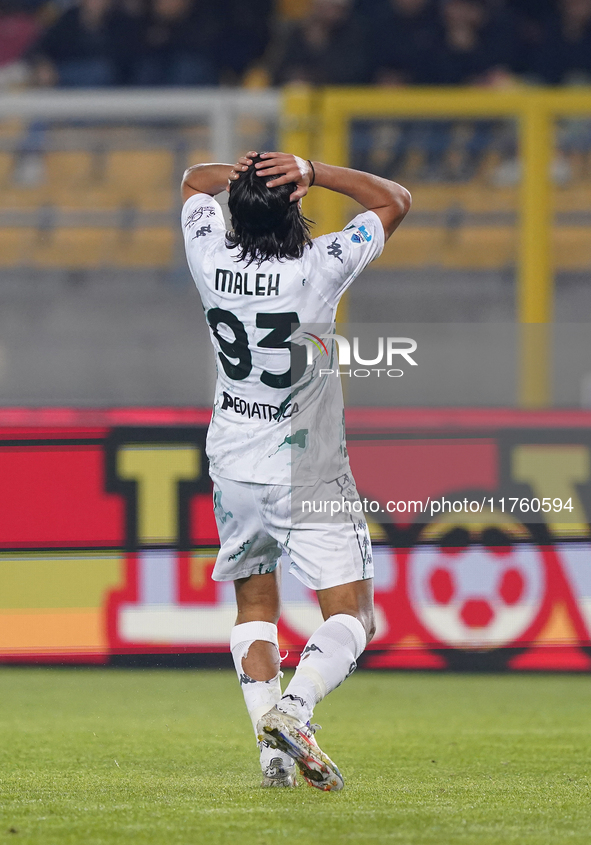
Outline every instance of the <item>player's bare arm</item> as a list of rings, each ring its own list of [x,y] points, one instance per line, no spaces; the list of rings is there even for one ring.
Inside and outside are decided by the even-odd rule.
[[[380,219],[384,228],[385,238],[388,239],[400,224],[410,209],[411,203],[411,195],[407,189],[393,181],[357,170],[329,165],[318,161],[309,162],[293,155],[277,152],[271,152],[260,154],[266,163],[260,162],[254,166],[263,178],[273,177],[266,183],[269,188],[292,182],[296,183],[297,189],[291,196],[292,200],[297,200],[304,196],[312,184],[349,196],[365,208],[374,212]]]
[[[229,181],[234,181],[239,178],[240,173],[248,168],[252,161],[249,157],[257,154],[254,152],[249,152],[238,160],[237,164],[209,163],[202,163],[191,166],[184,173],[181,187],[182,199],[185,203],[192,195],[202,193],[214,196],[228,189]]]

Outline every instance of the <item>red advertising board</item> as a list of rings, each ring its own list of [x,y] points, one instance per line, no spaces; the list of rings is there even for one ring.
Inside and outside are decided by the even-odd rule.
[[[410,410],[350,409],[347,416],[349,456],[370,525],[374,544],[377,633],[363,660],[368,667],[588,670],[591,666],[591,413],[452,410]],[[226,653],[235,611],[232,585],[211,582],[217,539],[204,446],[209,411],[185,409],[126,409],[99,411],[13,409],[0,414],[0,662],[107,662],[132,656]],[[320,619],[314,595],[289,574],[289,560],[282,567],[283,613],[279,628],[281,644],[293,661]]]

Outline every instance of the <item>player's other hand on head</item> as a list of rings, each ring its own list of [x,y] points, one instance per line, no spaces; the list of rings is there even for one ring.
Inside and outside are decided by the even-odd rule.
[[[278,152],[261,153],[261,160],[255,164],[257,174],[263,178],[274,177],[265,183],[271,188],[290,183],[296,183],[296,189],[290,196],[290,201],[295,202],[303,198],[307,193],[312,180],[313,174],[311,166],[309,162],[295,155]]]
[[[253,159],[259,154],[254,151],[250,151],[239,158],[236,164],[234,164],[229,176],[229,183],[239,179],[241,174],[247,170],[253,163]]]

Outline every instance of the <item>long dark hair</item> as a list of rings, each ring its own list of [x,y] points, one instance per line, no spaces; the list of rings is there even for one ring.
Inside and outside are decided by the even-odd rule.
[[[262,159],[257,155],[248,170],[241,173],[238,180],[231,182],[228,202],[233,230],[226,235],[226,243],[229,248],[239,247],[238,260],[258,264],[271,259],[301,259],[306,247],[311,244],[310,221],[303,216],[298,202],[290,202],[290,196],[296,188],[295,182],[269,189],[265,183],[269,180],[257,175],[254,165]]]

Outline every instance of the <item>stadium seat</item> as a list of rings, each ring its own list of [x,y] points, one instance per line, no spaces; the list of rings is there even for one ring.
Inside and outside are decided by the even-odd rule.
[[[35,230],[29,227],[4,227],[0,229],[0,267],[12,267],[20,265],[27,264],[35,234]]]
[[[516,259],[516,248],[517,234],[514,226],[463,226],[455,230],[447,230],[444,242],[441,265],[448,268],[485,269],[501,268],[513,265]]]
[[[89,157],[85,162],[82,158],[71,162],[69,173],[73,180],[59,189],[54,182],[50,188],[52,199],[56,204],[77,209],[94,209],[114,210],[124,206],[133,206],[146,211],[169,211],[172,207],[175,186],[173,154],[166,150],[116,150]],[[56,159],[55,172],[60,168]],[[68,166],[64,160],[62,167]]]
[[[515,259],[515,229],[510,226],[461,226],[453,229],[440,226],[403,226],[387,243],[382,255],[376,262],[376,266],[393,268],[439,266],[451,268],[482,269],[499,268],[511,265]]]
[[[41,206],[47,202],[47,190],[42,175],[38,181],[34,181],[30,184],[19,184],[11,179],[12,173],[10,173],[7,182],[3,184],[0,193],[0,209],[6,210],[15,209],[33,209]]]
[[[413,227],[409,225],[403,227],[387,242],[383,254],[376,262],[376,266],[384,268],[394,268],[439,266],[462,269],[499,269],[515,264],[517,257],[517,244],[518,230],[511,226],[462,226],[452,230],[435,226]],[[557,270],[589,270],[591,266],[591,239],[585,226],[556,227],[553,233],[554,264]]]
[[[132,151],[115,151],[108,154],[105,171],[106,183],[116,188],[120,197],[120,204],[132,204],[144,210],[157,211],[168,211],[172,206],[174,187],[174,158],[172,153],[166,150],[134,150]]]
[[[431,184],[423,183],[407,184],[407,186],[413,196],[413,207],[423,212],[445,212],[451,209],[458,208],[468,213],[487,213],[500,211],[509,212],[517,210],[518,201],[518,190],[513,187],[497,187],[485,186],[480,182],[476,180],[463,184],[450,183]]]
[[[171,227],[146,227],[120,233],[113,255],[113,265],[127,267],[164,267],[171,264],[174,252],[175,234]]]
[[[75,151],[54,151],[45,153],[45,163],[46,181],[50,187],[75,186],[84,186],[92,178],[93,162],[93,154],[86,151],[79,150]]]
[[[93,154],[86,151],[56,151],[45,153],[45,177],[47,188],[47,199],[52,205],[77,208],[84,205],[86,192],[93,179]]]
[[[553,233],[553,244],[555,265],[558,270],[589,270],[591,266],[591,239],[588,228],[584,226],[577,227],[564,227],[556,228]]]
[[[102,227],[62,227],[46,233],[40,233],[33,250],[33,263],[38,266],[59,267],[71,269],[79,269],[108,266],[112,263],[112,257],[118,233],[118,229]]]
[[[556,212],[587,212],[591,211],[591,181],[580,181],[554,191],[554,207]]]
[[[375,267],[396,268],[430,266],[437,266],[440,262],[444,232],[443,227],[420,227],[402,226],[386,244],[383,253],[375,262]]]
[[[452,188],[451,195],[457,197],[457,201],[467,213],[483,213],[502,212],[509,213],[518,211],[519,193],[517,187],[504,187],[492,186],[475,180],[459,187],[457,191]]]

